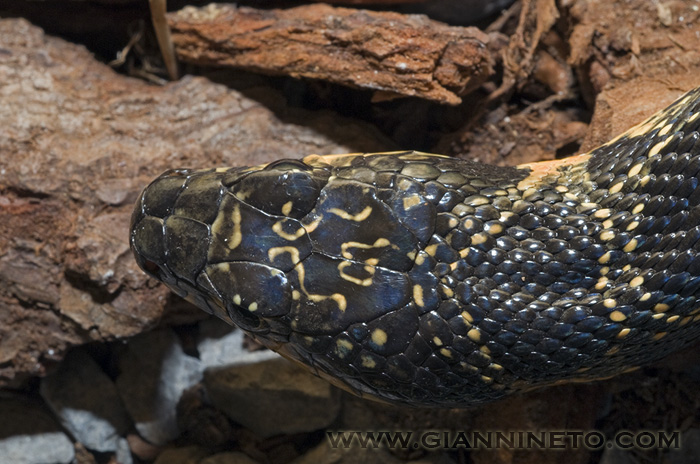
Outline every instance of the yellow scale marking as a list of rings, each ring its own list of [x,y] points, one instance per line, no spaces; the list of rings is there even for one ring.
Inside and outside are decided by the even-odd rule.
[[[339,310],[344,312],[347,308],[347,301],[344,295],[338,293],[334,293],[330,295],[312,294],[308,292],[305,286],[305,271],[303,263],[298,263],[294,269],[297,273],[302,292],[313,302],[318,302],[330,299],[336,303]]]
[[[614,239],[615,238],[615,234],[614,230],[607,229],[602,232],[601,232],[600,236],[601,240],[606,241],[610,241]]]
[[[341,255],[347,259],[354,259],[354,255],[347,250],[350,248],[370,249],[373,248],[381,248],[389,246],[391,244],[389,240],[385,238],[379,238],[372,244],[368,244],[360,242],[356,242],[352,241],[341,244]]]
[[[639,174],[640,173],[643,166],[640,162],[639,164],[634,165],[628,172],[628,177],[632,177]]]
[[[614,311],[610,313],[610,319],[615,322],[621,322],[628,318],[622,312],[618,311]]]
[[[377,328],[372,331],[371,336],[371,341],[376,345],[380,347],[386,344],[388,337],[387,339],[387,334],[384,330]]]
[[[361,363],[363,367],[370,369],[372,369],[376,367],[376,362],[371,358],[365,355],[361,355]]]
[[[337,215],[343,219],[357,222],[361,222],[367,219],[371,214],[372,210],[372,206],[366,206],[361,212],[354,215],[343,210],[338,208],[330,208],[328,211],[333,214]]]
[[[300,227],[297,231],[292,234],[285,232],[282,228],[283,220],[277,222],[272,226],[272,230],[279,236],[286,240],[290,241],[294,241],[305,235],[307,231],[304,227]]]
[[[293,202],[292,201],[288,201],[282,206],[281,211],[285,216],[288,216],[291,212],[293,206]]]
[[[612,210],[608,208],[604,208],[606,209],[601,209],[593,213],[593,217],[597,218],[598,219],[605,219],[611,216],[612,214]]]
[[[623,251],[627,252],[631,252],[635,250],[637,248],[638,244],[638,240],[636,239],[632,239],[623,247]]]
[[[323,218],[323,215],[319,215],[315,220],[308,224],[304,225],[303,226],[307,233],[312,233],[318,226],[321,222]]]
[[[423,297],[423,288],[419,284],[415,284],[413,287],[413,299],[417,306],[421,307],[421,308],[425,306],[425,305]]]
[[[370,277],[363,279],[357,278],[352,276],[345,273],[344,269],[347,267],[352,265],[352,262],[344,261],[339,263],[337,267],[341,278],[345,280],[360,286],[367,287],[372,286],[373,278],[376,268],[366,265],[364,269],[370,273]]]
[[[403,207],[406,211],[415,206],[421,203],[421,197],[418,195],[410,195],[412,196],[404,197],[403,200]]]
[[[240,209],[240,205],[236,203],[231,213],[230,220],[233,225],[233,229],[229,238],[224,240],[227,244],[228,248],[232,250],[239,246],[242,241],[241,223],[242,219]],[[216,218],[212,225],[212,233],[215,235],[219,234],[223,225],[229,221],[229,218],[221,211]]]
[[[290,246],[285,246],[283,247],[273,247],[268,250],[268,259],[272,262],[281,254],[287,253],[289,254],[293,264],[297,265],[300,261],[300,255],[299,251],[296,247]]]
[[[592,156],[586,153],[560,160],[543,161],[539,162],[522,164],[515,167],[519,169],[529,169],[530,173],[526,178],[519,182],[517,186],[518,190],[525,192],[522,196],[527,196],[527,192],[530,188],[535,190],[531,193],[536,193],[538,187],[544,182],[544,178],[550,176],[554,176],[558,177],[562,175],[562,169],[572,169],[578,166],[585,165]],[[584,174],[584,179],[587,180],[586,174]]]

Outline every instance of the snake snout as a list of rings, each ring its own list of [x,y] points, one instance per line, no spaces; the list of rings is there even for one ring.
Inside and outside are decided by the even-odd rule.
[[[301,219],[312,211],[328,176],[324,170],[314,169],[300,162],[276,162],[260,168],[238,168],[200,171],[174,170],[164,173],[143,190],[132,217],[130,244],[139,266],[149,275],[163,282],[179,295],[207,311],[250,332],[260,333],[285,331],[284,325],[277,321],[289,313],[292,302],[292,290],[287,274],[312,253],[312,243]]]
[[[132,217],[130,244],[139,264],[145,271],[169,284],[168,277],[186,281],[194,286],[198,274],[206,262],[208,244],[211,238],[210,225],[217,216],[223,188],[219,179],[222,174],[212,171],[171,170],[165,173],[152,182],[141,194]]]

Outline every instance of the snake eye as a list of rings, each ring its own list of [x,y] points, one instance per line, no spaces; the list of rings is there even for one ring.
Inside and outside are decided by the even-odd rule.
[[[309,172],[296,167],[296,163],[284,161],[278,163],[276,169],[259,171],[251,173],[230,187],[230,191],[239,199],[252,206],[268,214],[276,216],[284,216],[299,219],[308,214],[316,203],[321,191],[323,180],[315,177],[313,172]],[[286,169],[281,169],[282,165]]]
[[[282,159],[270,163],[264,167],[264,170],[268,171],[272,170],[283,171],[299,170],[304,171],[311,171],[313,168],[310,166],[299,160],[291,159]]]

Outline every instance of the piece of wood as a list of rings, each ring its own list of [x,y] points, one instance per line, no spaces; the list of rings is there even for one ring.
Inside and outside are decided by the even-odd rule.
[[[287,9],[260,10],[251,8],[212,4],[203,8],[187,7],[168,16],[178,59],[185,62],[203,65],[230,66],[264,73],[310,78],[402,96],[413,96],[453,105],[461,102],[461,97],[479,87],[493,73],[494,57],[488,45],[492,42],[488,34],[471,27],[451,27],[419,15],[403,15],[395,13],[335,8],[322,4],[316,4]]]

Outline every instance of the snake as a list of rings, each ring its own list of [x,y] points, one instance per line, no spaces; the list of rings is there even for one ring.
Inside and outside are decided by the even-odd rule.
[[[413,151],[329,155],[279,160],[260,166],[169,170],[158,177],[141,193],[131,218],[130,244],[139,267],[187,301],[239,328],[266,346],[357,396],[405,406],[469,407],[545,386],[607,378],[657,361],[699,338],[700,328],[700,87],[686,94],[665,109],[594,150],[562,159],[502,167],[468,160]]]

